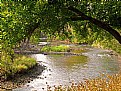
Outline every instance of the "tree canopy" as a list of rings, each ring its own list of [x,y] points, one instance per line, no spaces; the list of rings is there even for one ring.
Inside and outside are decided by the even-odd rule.
[[[117,39],[120,44],[121,42],[121,14],[121,1],[115,0],[114,1],[110,0],[107,1],[103,0],[98,1],[94,0],[43,0],[12,0],[4,1],[4,0],[0,2],[1,10],[0,16],[1,18],[1,23],[0,27],[1,33],[0,37],[1,39],[1,48],[3,47],[4,48],[8,46],[12,46],[15,45],[20,42],[24,39],[31,37],[32,33],[36,30],[35,29],[39,28],[39,30],[45,33],[49,36],[61,36],[69,37],[69,33],[72,36],[69,31],[68,26],[70,26],[80,38],[84,38],[87,36],[92,36],[92,41],[95,41],[99,35],[102,36],[108,36],[112,39],[114,35],[116,41]]]

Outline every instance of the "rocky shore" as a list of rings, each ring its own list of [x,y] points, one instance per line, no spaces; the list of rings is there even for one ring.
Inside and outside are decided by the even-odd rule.
[[[43,69],[44,71],[46,67],[40,64],[41,63],[36,63],[38,64],[36,65],[32,68],[21,73],[15,75],[15,76],[8,79],[4,81],[0,81],[0,91],[9,91],[7,90],[11,91],[11,90],[16,88],[21,87],[26,83],[28,83],[34,79],[34,78],[38,78],[36,77],[41,74],[43,71]]]

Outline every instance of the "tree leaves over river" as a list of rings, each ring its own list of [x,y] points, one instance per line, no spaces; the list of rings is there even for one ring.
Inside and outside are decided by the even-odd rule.
[[[111,0],[107,1],[103,0],[98,1],[94,0],[93,1],[87,0],[35,0],[11,0],[5,1],[7,0],[1,0],[0,2],[1,10],[0,14],[1,20],[0,18],[1,23],[0,28],[0,40],[1,58],[4,56],[8,56],[7,59],[9,58],[13,59],[14,52],[12,49],[20,45],[23,41],[27,39],[30,40],[30,37],[33,36],[39,38],[40,32],[42,32],[46,34],[49,38],[57,38],[61,40],[68,39],[72,42],[77,43],[82,43],[91,44],[102,47],[107,48],[113,49],[118,52],[121,53],[121,48],[119,43],[121,43],[121,1],[117,0]]]

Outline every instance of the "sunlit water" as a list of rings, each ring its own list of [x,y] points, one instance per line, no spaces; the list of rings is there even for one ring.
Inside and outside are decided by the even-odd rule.
[[[47,89],[47,85],[53,86],[56,85],[70,85],[72,81],[74,81],[78,83],[80,81],[84,81],[85,78],[94,78],[100,76],[101,73],[105,73],[111,74],[118,73],[120,69],[119,66],[119,62],[118,64],[117,58],[110,55],[104,50],[94,48],[90,48],[90,51],[83,53],[84,56],[61,55],[49,55],[37,54],[33,54],[32,57],[36,58],[38,62],[39,63],[44,65],[47,67],[46,70],[44,70],[42,74],[38,75],[38,77],[29,83],[26,83],[24,87],[22,88],[15,89],[14,91],[30,91],[34,90],[39,91],[46,91]]]

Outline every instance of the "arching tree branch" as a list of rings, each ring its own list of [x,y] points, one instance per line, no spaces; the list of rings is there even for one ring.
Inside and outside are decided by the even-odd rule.
[[[101,21],[86,15],[74,7],[71,6],[67,8],[69,9],[69,10],[77,14],[77,16],[81,17],[81,20],[84,19],[84,20],[88,20],[92,23],[96,25],[101,28],[102,28],[107,31],[111,34],[117,39],[120,44],[121,44],[121,36],[117,31],[112,28],[107,24]],[[79,20],[80,18],[76,17],[78,18],[74,20]]]

